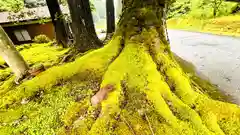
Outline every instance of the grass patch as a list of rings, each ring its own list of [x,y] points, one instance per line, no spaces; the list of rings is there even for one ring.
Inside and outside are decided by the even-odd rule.
[[[177,29],[193,31],[203,32],[220,35],[236,36],[240,36],[240,15],[233,15],[229,16],[226,16],[220,17],[213,19],[208,19],[204,20],[192,18],[186,18],[188,17],[182,18],[174,18],[167,21],[168,27],[168,28],[173,29]]]

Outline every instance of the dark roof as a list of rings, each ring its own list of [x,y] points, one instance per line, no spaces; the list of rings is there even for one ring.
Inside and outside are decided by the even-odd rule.
[[[19,22],[32,20],[36,20],[46,18],[50,18],[50,14],[47,6],[42,6],[44,7],[30,8],[25,8],[20,11],[16,13],[12,12],[0,12],[0,24],[9,23]],[[61,6],[61,7],[63,14],[69,14],[69,10],[67,6]]]

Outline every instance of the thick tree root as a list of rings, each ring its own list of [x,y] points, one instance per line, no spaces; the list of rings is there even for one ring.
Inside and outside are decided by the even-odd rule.
[[[50,89],[54,86],[58,84],[73,78],[74,77],[78,79],[79,81],[97,78],[101,77],[107,69],[108,65],[113,61],[114,61],[121,51],[120,43],[121,41],[121,37],[115,37],[105,47],[89,53],[75,60],[74,62],[64,65],[50,68],[41,74],[34,78],[28,81],[24,82],[20,85],[19,86],[14,88],[14,91],[4,87],[0,89],[3,91],[7,91],[4,96],[0,98],[0,108],[4,108],[7,107],[12,104],[18,102],[22,100],[22,98],[27,98],[33,96],[39,90],[45,90]]]
[[[168,54],[157,54],[157,57],[153,57],[149,54],[149,50],[140,44],[129,42],[127,42],[121,53],[108,68],[103,78],[100,91],[92,98],[93,105],[101,104],[101,112],[94,123],[92,120],[92,126],[85,129],[83,134],[94,135],[99,134],[103,135],[112,134],[116,134],[143,135],[147,134],[152,135],[158,134],[201,135],[209,135],[240,134],[240,110],[238,106],[231,104],[213,100],[195,89],[191,84],[188,77],[181,70]]]

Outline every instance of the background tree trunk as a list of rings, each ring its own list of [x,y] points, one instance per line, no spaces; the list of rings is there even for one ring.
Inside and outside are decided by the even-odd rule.
[[[102,46],[102,44],[100,40],[98,38],[96,34],[92,17],[90,8],[89,1],[87,0],[68,0],[69,9],[71,14],[72,22],[72,27],[74,35],[75,40],[75,44],[74,46],[78,51],[83,52],[88,51],[86,50],[97,48],[101,46]]]
[[[6,62],[15,74],[19,81],[20,80],[24,78],[24,76],[29,72],[27,72],[29,68],[28,67],[28,66],[21,55],[19,53],[15,48],[14,45],[11,40],[5,32],[4,30],[0,25],[0,55]]]
[[[82,8],[80,13],[78,13],[82,16],[85,23],[84,22],[86,29],[87,27],[88,34],[90,34],[94,39],[98,39],[95,29],[94,23],[91,11],[89,0],[79,0]]]
[[[56,38],[57,42],[63,45],[63,47],[68,47],[69,42],[70,32],[68,30],[67,25],[65,21],[64,17],[62,13],[59,5],[58,0],[46,0],[47,4],[51,17],[53,25],[54,25]]]
[[[112,0],[106,0],[106,7],[107,23],[107,27],[106,40],[110,39],[112,36],[115,30],[115,16],[114,1]]]

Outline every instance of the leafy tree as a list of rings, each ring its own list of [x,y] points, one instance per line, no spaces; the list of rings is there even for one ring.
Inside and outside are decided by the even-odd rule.
[[[169,6],[168,7],[168,18],[177,17],[182,16],[188,14],[191,10],[191,1],[189,0],[178,0],[170,2]]]
[[[212,8],[213,12],[213,17],[216,17],[218,12],[219,11],[222,4],[223,4],[223,0],[203,0],[202,5],[200,6],[206,5],[210,6]]]
[[[238,10],[238,3],[234,2],[229,2],[222,0],[177,0],[169,7],[168,18],[186,16],[197,18],[202,18],[200,19],[206,18],[210,18],[218,16],[228,15],[235,12],[235,14]]]
[[[47,5],[45,0],[24,0],[24,3],[25,7],[29,8],[33,8],[37,7],[46,6]]]

